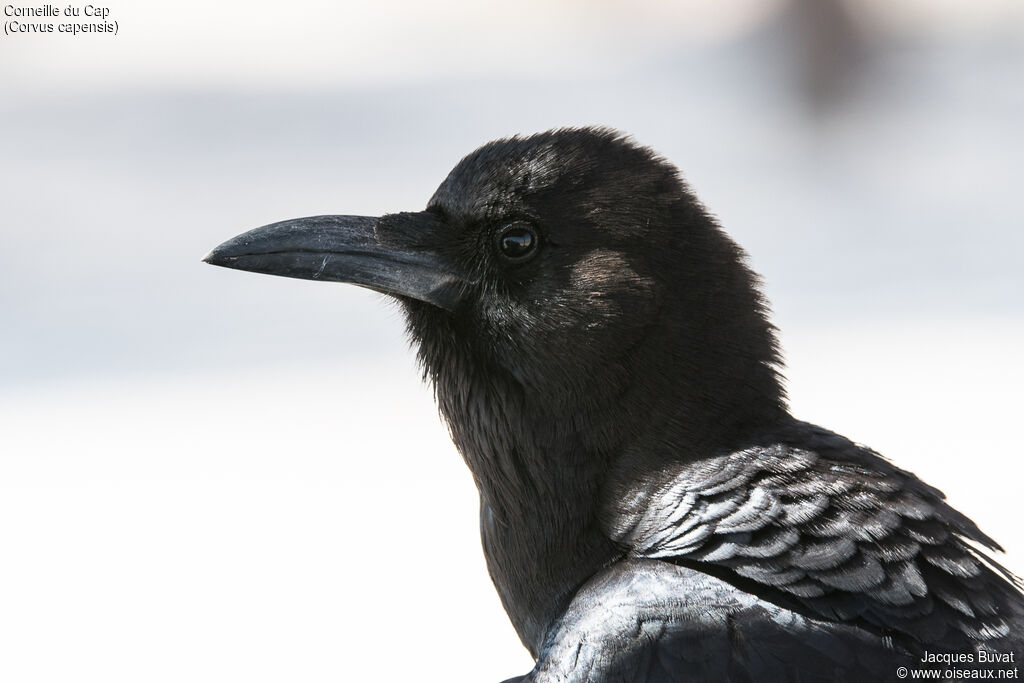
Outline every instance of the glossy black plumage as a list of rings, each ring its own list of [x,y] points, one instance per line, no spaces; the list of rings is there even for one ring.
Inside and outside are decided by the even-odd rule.
[[[898,666],[917,667],[924,652],[973,652],[980,647],[1020,655],[1024,605],[1016,580],[978,549],[998,547],[968,519],[945,504],[940,492],[841,436],[793,419],[786,410],[773,327],[744,256],[689,191],[672,165],[609,129],[571,129],[491,142],[459,162],[422,212],[387,215],[372,224],[355,217],[301,219],[251,232],[221,246],[207,258],[213,263],[299,277],[354,282],[392,294],[402,301],[426,376],[434,385],[440,409],[480,491],[482,540],[489,570],[511,620],[538,664],[522,681],[861,680],[891,678]],[[326,223],[343,227],[329,238],[295,239],[306,223],[312,231]]]

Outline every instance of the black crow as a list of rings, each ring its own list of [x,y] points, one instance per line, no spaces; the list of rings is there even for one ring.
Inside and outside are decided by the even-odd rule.
[[[888,680],[927,667],[952,676],[1010,666],[1022,652],[1024,602],[1018,581],[984,552],[999,546],[933,488],[865,447],[789,415],[781,382],[779,350],[758,284],[739,247],[725,234],[665,159],[609,129],[566,129],[490,142],[461,160],[423,210],[375,217],[321,216],[274,223],[228,240],[205,258],[208,263],[255,272],[358,284],[399,299],[427,379],[479,490],[482,541],[489,572],[513,625],[537,664],[521,681]]]

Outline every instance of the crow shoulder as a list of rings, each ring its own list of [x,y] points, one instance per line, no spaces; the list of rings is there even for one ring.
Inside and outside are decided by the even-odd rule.
[[[637,478],[611,498],[605,514],[608,535],[623,545],[629,557],[658,559],[710,573],[738,587],[813,618],[856,625],[913,653],[932,647],[961,652],[985,645],[997,649],[1019,649],[1024,603],[1018,581],[983,551],[1000,549],[973,522],[947,504],[942,493],[868,449],[811,424],[796,423],[782,433],[742,449],[691,462],[680,462]]]

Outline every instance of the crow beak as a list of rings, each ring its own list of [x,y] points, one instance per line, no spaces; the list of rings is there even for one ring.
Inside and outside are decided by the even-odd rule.
[[[357,216],[317,216],[283,221],[255,229],[237,236],[218,246],[202,260],[213,265],[260,273],[305,279],[351,283],[391,295],[416,299],[450,311],[454,310],[469,279],[446,261],[439,246],[443,225],[436,216],[423,212],[394,214],[380,218]]]

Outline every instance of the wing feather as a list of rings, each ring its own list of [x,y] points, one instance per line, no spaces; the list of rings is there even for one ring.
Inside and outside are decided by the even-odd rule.
[[[654,558],[718,568],[797,601],[808,613],[826,619],[859,623],[912,644],[960,649],[984,645],[998,646],[1011,630],[1024,632],[1024,599],[1017,579],[969,543],[997,550],[999,546],[945,501],[942,493],[863,447],[815,426],[799,423],[795,429],[771,442],[665,469],[657,485],[648,480],[637,484],[660,492],[652,497],[622,495],[619,500],[643,501],[642,506],[620,505],[610,517],[611,536],[637,558]]]

